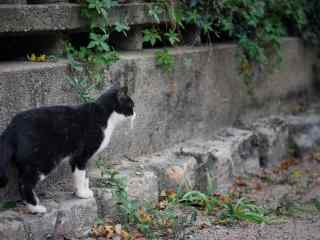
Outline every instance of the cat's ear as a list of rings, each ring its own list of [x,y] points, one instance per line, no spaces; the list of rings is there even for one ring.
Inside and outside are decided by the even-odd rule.
[[[122,87],[121,87],[118,92],[118,97],[119,99],[127,96],[128,92],[128,87],[126,86]]]

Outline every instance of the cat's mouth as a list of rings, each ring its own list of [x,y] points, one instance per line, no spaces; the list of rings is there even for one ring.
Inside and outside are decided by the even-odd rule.
[[[136,113],[134,111],[131,117],[130,117],[131,119],[130,126],[132,130],[134,127],[134,121],[136,117]]]

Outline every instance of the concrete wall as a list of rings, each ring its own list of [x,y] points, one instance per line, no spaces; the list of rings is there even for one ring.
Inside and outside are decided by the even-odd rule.
[[[115,161],[125,156],[132,157],[157,151],[177,143],[191,138],[211,136],[217,129],[234,123],[236,119],[252,105],[238,70],[238,61],[236,57],[237,46],[229,43],[208,47],[180,48],[173,50],[175,61],[174,71],[170,73],[163,72],[155,63],[154,50],[147,50],[140,52],[127,52],[121,55],[121,59],[117,64],[113,65],[107,75],[107,79],[115,79],[127,83],[136,105],[137,118],[134,131],[129,130],[129,124],[126,123],[115,131],[110,146],[103,155],[106,159]],[[66,62],[60,61],[56,63],[14,63],[2,64],[0,68],[0,130],[2,131],[9,120],[16,112],[43,105],[77,103],[77,97],[64,79],[68,70]],[[312,85],[312,66],[314,58],[312,51],[304,48],[298,39],[284,39],[283,44],[283,62],[281,68],[273,74],[267,77],[263,77],[255,84],[257,99],[255,103],[259,102],[265,105],[269,102],[284,99],[294,93],[309,91]],[[64,169],[59,175],[59,179],[69,171]],[[10,186],[7,190],[0,192],[0,195],[9,195],[8,190]],[[56,177],[46,180],[50,183]],[[106,87],[110,83],[106,80]]]
[[[298,92],[309,91],[312,85],[312,69],[313,61],[312,52],[304,48],[297,39],[285,39],[283,45],[283,61],[281,67],[274,74],[263,77],[256,82],[256,96],[255,103],[248,95],[247,90],[238,71],[238,61],[235,56],[238,47],[231,44],[223,44],[212,47],[184,48],[174,50],[175,60],[175,70],[171,73],[165,73],[155,65],[153,51],[147,51],[143,53],[132,53],[124,55],[122,61],[112,67],[112,75],[116,76],[120,75],[121,81],[127,81],[136,102],[137,120],[136,128],[131,132],[125,128],[116,132],[109,149],[106,153],[108,157],[113,158],[119,154],[139,155],[160,150],[175,143],[183,141],[193,137],[203,137],[212,135],[214,131],[223,126],[231,125],[242,113],[258,103],[266,105],[271,101],[278,101]]]

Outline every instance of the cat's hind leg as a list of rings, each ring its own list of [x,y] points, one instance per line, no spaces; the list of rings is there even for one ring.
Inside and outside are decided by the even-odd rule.
[[[22,199],[26,204],[27,207],[30,212],[35,213],[44,213],[48,210],[44,206],[40,205],[40,202],[34,190],[35,187],[38,180],[38,177],[35,175],[24,175],[23,177],[19,179],[19,189]]]

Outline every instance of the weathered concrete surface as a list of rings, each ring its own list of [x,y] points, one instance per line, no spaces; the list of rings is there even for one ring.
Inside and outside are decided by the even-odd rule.
[[[0,239],[7,240],[16,239],[28,239],[26,238],[27,234],[24,230],[24,225],[22,221],[20,219],[20,215],[17,213],[12,211],[8,211],[4,214],[5,213],[0,213],[1,217],[0,224]]]
[[[26,4],[27,2],[27,0],[0,0],[0,4]]]
[[[127,186],[126,190],[129,199],[142,203],[145,201],[157,203],[159,195],[159,184],[161,181],[156,174],[152,171],[145,169],[143,165],[127,165],[129,164],[122,166],[118,169],[119,173],[118,177],[122,179]],[[91,172],[91,185],[94,192],[98,207],[98,213],[100,217],[109,216],[118,216],[117,208],[114,201],[111,189],[109,184],[108,186],[108,179],[101,176],[100,170],[96,170],[95,173]]]
[[[151,155],[144,156],[137,159],[138,162],[146,169],[150,169],[155,172],[159,179],[159,193],[163,190],[174,189],[180,187],[185,190],[186,189],[191,189],[195,188],[196,184],[196,175],[197,161],[194,157],[190,156],[177,156],[175,153],[175,148],[171,149],[173,148]]]
[[[261,167],[260,162],[258,138],[253,132],[249,131],[232,128],[228,128],[217,134],[212,140],[204,142],[195,141],[184,144],[177,153],[179,155],[195,157],[198,161],[197,170],[195,174],[197,176],[202,176],[202,179],[198,179],[199,188],[202,190],[207,190],[206,188],[211,184],[215,186],[219,191],[226,192],[232,184],[235,176],[248,175],[256,173]]]
[[[252,123],[247,123],[246,127],[254,132],[258,136],[258,140],[257,144],[259,145],[259,159],[261,166],[267,167],[279,163],[288,152],[288,142],[289,136],[288,125],[287,120],[278,116],[273,116],[261,119],[260,119]]]
[[[310,114],[306,115],[298,116],[293,116],[288,119],[289,132],[292,145],[293,143],[298,149],[299,153],[301,153],[309,151],[320,145],[320,116],[317,114]]]
[[[139,52],[123,53],[119,62],[112,66],[110,71],[106,73],[106,86],[110,85],[108,80],[117,80],[128,85],[136,106],[137,117],[134,131],[129,129],[129,123],[125,123],[115,131],[110,145],[103,156],[107,160],[116,160],[128,156],[132,158],[142,155],[154,153],[174,144],[193,138],[209,138],[219,129],[224,126],[232,125],[241,114],[250,108],[250,102],[243,82],[238,73],[238,61],[235,56],[238,47],[232,44],[223,44],[212,47],[179,48],[172,51],[175,60],[174,71],[170,73],[166,73],[156,66],[154,58],[154,50],[148,50]],[[79,100],[65,79],[68,70],[66,62],[60,61],[56,63],[28,63],[24,62],[2,63],[0,69],[0,130],[2,131],[12,116],[19,111],[43,105],[64,104],[74,104]],[[289,95],[296,92],[310,90],[312,86],[312,67],[313,59],[309,50],[303,48],[301,42],[296,39],[285,39],[283,44],[284,52],[282,69],[257,83],[257,101],[268,105],[269,100],[284,99]],[[47,178],[49,183],[62,178],[69,172],[67,167],[62,169],[56,178]]]
[[[90,228],[97,218],[97,207],[95,199],[78,199],[70,193],[64,193],[55,195],[55,200],[46,200],[42,203],[48,208],[48,212],[44,214],[34,215],[26,213],[19,213],[13,210],[9,210],[0,212],[0,236],[2,240],[20,240],[24,239],[33,240],[38,240],[49,239],[55,236],[58,239],[81,237],[86,234],[87,234]]]
[[[35,32],[75,30],[84,30],[87,26],[85,19],[80,14],[80,8],[79,4],[65,3],[58,4],[38,4],[34,5],[30,4],[21,5],[5,4],[0,4],[0,34]],[[120,20],[129,25],[135,25],[151,23],[155,23],[155,20],[147,14],[152,5],[147,3],[131,3],[122,5],[116,6],[111,10],[109,17],[109,23],[113,24]],[[160,16],[160,21],[166,21],[169,19],[164,16]]]
[[[127,126],[115,133],[107,155],[113,158],[121,153],[136,156],[157,151],[176,143],[195,137],[212,135],[216,130],[224,126],[232,125],[235,121],[251,104],[241,77],[238,73],[238,61],[235,56],[236,45],[218,45],[210,49],[206,47],[177,49],[173,51],[175,58],[175,70],[170,74],[165,73],[154,64],[154,51],[145,51],[141,53],[128,53],[123,56],[123,60],[112,67],[110,76],[117,76],[121,82],[126,82],[133,93],[133,97],[136,102],[137,119],[135,129],[129,132]],[[302,47],[297,39],[287,39],[284,44],[284,56],[282,69],[267,78],[260,80],[256,87],[257,95],[257,101],[264,105],[268,105],[269,100],[280,100],[295,92],[310,90],[312,85],[312,58],[308,56],[308,51]]]

